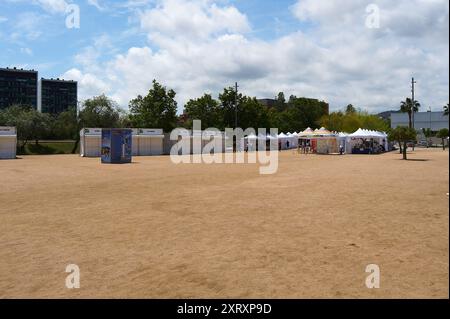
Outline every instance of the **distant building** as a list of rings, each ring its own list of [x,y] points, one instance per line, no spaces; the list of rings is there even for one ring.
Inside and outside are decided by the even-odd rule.
[[[36,110],[37,106],[38,72],[33,70],[26,70],[14,68],[0,68],[0,109],[4,109],[16,104],[33,106]]]
[[[443,114],[445,112],[417,112],[414,116],[414,126],[416,130],[425,129],[431,129],[431,131],[438,131],[444,128],[449,128],[449,117]],[[409,118],[407,113],[391,113],[391,128],[395,128],[399,126],[409,126]]]
[[[58,114],[67,110],[72,107],[77,107],[77,82],[73,81],[67,81],[59,79],[46,79],[42,78],[39,82],[39,90],[38,109],[43,113]]]

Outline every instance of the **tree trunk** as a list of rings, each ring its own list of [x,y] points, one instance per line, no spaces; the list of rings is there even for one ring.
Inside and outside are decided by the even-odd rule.
[[[36,139],[35,141],[35,145],[38,146],[39,144],[39,140]]]
[[[405,141],[403,145],[403,160],[407,160],[407,142]]]
[[[80,138],[78,137],[75,142],[74,145],[73,150],[72,148],[71,154],[75,154],[77,150],[80,140]]]
[[[402,154],[403,153],[402,148],[401,142],[399,140],[398,145],[399,143],[400,154]]]
[[[442,139],[443,150],[445,151],[445,139]]]
[[[409,127],[411,130],[412,126],[412,113],[410,112],[408,112],[409,123]]]

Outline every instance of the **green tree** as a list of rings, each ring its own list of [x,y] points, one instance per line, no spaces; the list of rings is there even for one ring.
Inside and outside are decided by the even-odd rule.
[[[442,140],[443,149],[444,151],[446,146],[445,143],[445,139],[449,137],[449,129],[445,128],[442,129],[437,133],[436,137],[441,138]]]
[[[348,114],[356,113],[356,111],[355,107],[351,104],[347,105],[345,113]]]
[[[141,96],[141,95],[129,102],[130,115],[131,123],[136,127],[162,128],[164,131],[169,132],[175,128],[177,123],[177,103],[175,99],[176,94],[174,90],[166,88],[155,80],[153,80],[153,85],[146,96]]]
[[[35,140],[37,145],[39,140],[39,139],[46,138],[49,136],[51,125],[51,117],[47,114],[42,114],[30,106],[22,105],[14,105],[6,109],[5,109],[0,112],[0,125],[17,127],[17,136],[19,143],[19,150],[24,151],[26,144],[31,140]]]
[[[222,111],[219,107],[219,102],[213,99],[210,94],[204,94],[203,96],[197,99],[192,99],[187,102],[185,106],[184,114],[186,115],[185,123],[185,127],[192,128],[192,124],[193,120],[202,120],[202,129],[205,129],[213,127],[218,128],[222,128],[223,124],[223,116]]]
[[[411,128],[413,127],[412,122],[412,113],[418,112],[419,109],[421,105],[420,104],[418,101],[414,101],[414,103],[413,103],[411,98],[406,98],[406,100],[401,102],[400,109],[401,112],[406,113],[408,114],[409,124],[409,128]]]
[[[387,121],[375,115],[370,114],[366,112],[361,111],[349,112],[346,111],[345,113],[339,111],[337,112],[333,112],[328,115],[324,115],[319,121],[320,125],[332,131],[341,131],[350,133],[355,131],[360,128],[371,130],[381,131],[385,131],[385,132],[389,130],[389,125]]]
[[[57,137],[61,139],[70,139],[75,141],[74,145],[71,152],[74,155],[77,150],[80,138],[79,136],[79,132],[81,128],[80,123],[77,117],[77,112],[76,108],[71,108],[66,111],[62,112],[56,117],[53,128],[54,134]]]
[[[323,116],[328,114],[328,103],[314,99],[307,98],[301,97],[291,96],[288,103],[287,113],[288,113],[289,131],[297,131],[306,129],[307,127],[316,128],[320,126],[320,120]]]
[[[121,112],[116,102],[104,95],[100,95],[84,101],[80,110],[79,115],[80,127],[106,128],[112,128],[119,127],[120,114]]]
[[[246,96],[244,96],[241,101],[238,111],[239,126],[243,129],[252,128],[256,130],[259,128],[269,128],[269,121],[268,112],[266,108],[258,102],[255,97],[251,98]]]
[[[402,145],[401,150],[402,148],[403,159],[407,161],[407,143],[415,140],[416,138],[416,132],[414,129],[407,127],[400,126],[390,131],[389,135],[389,139],[393,141],[398,141],[400,146],[401,145]]]
[[[286,101],[285,96],[283,92],[279,92],[276,98],[276,100],[275,105],[278,112],[283,112],[286,108]]]
[[[31,123],[29,130],[30,136],[32,136],[35,141],[35,144],[38,145],[40,139],[44,139],[49,137],[50,135],[53,119],[49,114],[45,113],[41,113],[33,109],[33,110],[29,112],[30,119]]]
[[[222,128],[235,128],[235,104],[237,100],[237,106],[238,114],[240,109],[242,101],[243,101],[244,97],[241,93],[236,94],[235,88],[230,87],[228,88],[224,88],[224,91],[219,95],[220,107],[222,111],[223,117],[222,122],[223,120]],[[241,127],[239,116],[238,117],[238,127]]]

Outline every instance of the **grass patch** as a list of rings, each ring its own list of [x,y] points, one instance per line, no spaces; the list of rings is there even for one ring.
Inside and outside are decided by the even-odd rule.
[[[75,141],[41,141],[37,144],[34,142],[28,143],[25,147],[25,149],[18,149],[17,154],[20,155],[44,155],[67,154],[71,154]],[[77,152],[79,150],[77,147]]]

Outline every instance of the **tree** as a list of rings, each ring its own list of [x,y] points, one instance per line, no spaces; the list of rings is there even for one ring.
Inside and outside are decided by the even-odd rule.
[[[129,103],[130,115],[131,123],[136,127],[162,128],[164,131],[169,132],[175,128],[177,123],[177,103],[175,99],[176,94],[174,90],[168,89],[160,84],[155,80],[153,80],[153,87],[149,90],[148,94],[144,97],[140,95]]]
[[[431,129],[429,128],[423,128],[422,131],[425,137],[425,138],[430,139],[433,135],[433,133]],[[429,139],[427,142],[427,148],[429,148],[429,147],[432,142]]]
[[[19,141],[19,148],[22,152],[29,140],[35,140],[37,145],[39,139],[46,138],[50,132],[51,118],[48,114],[42,114],[30,106],[22,105],[14,105],[0,112],[0,125],[13,126],[17,128],[17,137]]]
[[[442,139],[443,150],[445,150],[445,139],[449,137],[449,130],[446,128],[441,129],[437,134],[436,137],[437,137]]]
[[[347,105],[345,113],[347,114],[351,114],[356,113],[356,111],[355,107],[351,104],[350,104],[348,105]]]
[[[75,141],[74,145],[71,152],[74,155],[78,147],[79,141],[79,132],[81,128],[80,122],[77,117],[77,112],[76,108],[71,108],[66,111],[60,113],[55,120],[53,127],[54,135],[62,139],[70,139]]]
[[[186,117],[184,125],[189,128],[192,128],[192,124],[193,120],[202,120],[202,129],[205,129],[213,127],[218,128],[222,127],[223,123],[223,116],[222,111],[219,107],[219,102],[213,99],[210,94],[204,94],[203,96],[197,99],[191,99],[186,103],[184,113]]]
[[[443,107],[444,115],[447,116],[449,115],[449,103]]]
[[[44,139],[48,137],[51,130],[51,126],[54,119],[48,114],[39,112],[33,109],[29,113],[31,124],[29,128],[29,133],[33,138],[35,140],[35,144],[38,145],[39,139]]]
[[[286,108],[286,101],[285,96],[283,92],[279,92],[276,98],[276,100],[275,105],[278,112],[281,112],[285,110]]]
[[[418,111],[420,107],[421,106],[419,102],[415,100],[414,103],[413,103],[411,98],[406,98],[406,100],[401,102],[400,109],[401,112],[406,113],[408,114],[409,122],[409,128],[411,128],[413,127],[412,118],[412,113],[418,112]]]
[[[320,126],[320,121],[321,117],[328,114],[328,103],[314,99],[307,98],[301,97],[291,96],[288,103],[288,107],[286,111],[288,114],[288,120],[290,124],[289,131],[305,130],[308,127],[314,128]]]
[[[347,111],[344,113],[340,111],[331,113],[322,117],[319,121],[320,125],[332,131],[339,131],[346,132],[350,133],[355,131],[360,128],[379,131],[389,131],[389,125],[387,121],[375,115],[370,114],[362,111],[348,112]]]
[[[390,131],[389,135],[389,139],[394,141],[398,141],[400,145],[403,144],[402,148],[403,154],[403,159],[407,161],[407,143],[416,139],[416,132],[414,129],[407,127],[400,126]]]
[[[219,94],[220,107],[223,113],[223,119],[222,128],[235,128],[235,104],[237,99],[237,108],[238,112],[239,112],[244,96],[240,93],[236,94],[235,87],[224,88],[223,93]],[[238,127],[241,127],[241,124],[238,113]]]
[[[80,127],[106,128],[112,128],[119,127],[120,113],[121,112],[116,102],[104,95],[101,95],[84,101],[80,110],[79,115]]]
[[[266,108],[258,102],[255,97],[251,98],[251,97],[244,96],[241,101],[238,111],[239,126],[243,129],[252,128],[256,130],[259,128],[269,128],[269,121],[268,112]]]

